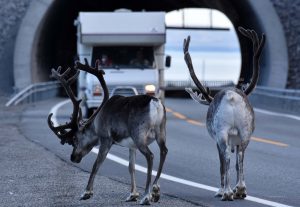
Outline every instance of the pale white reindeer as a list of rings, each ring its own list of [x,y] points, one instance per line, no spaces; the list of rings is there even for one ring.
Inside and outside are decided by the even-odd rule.
[[[209,105],[206,120],[206,126],[211,137],[216,141],[219,155],[221,180],[221,187],[215,196],[220,196],[223,201],[228,200],[233,200],[233,198],[238,198],[242,199],[246,197],[246,187],[244,177],[243,163],[245,150],[249,143],[250,139],[255,127],[254,112],[252,107],[249,102],[247,97],[254,89],[257,83],[259,75],[259,62],[261,54],[265,41],[264,33],[260,41],[257,34],[254,30],[246,30],[239,26],[239,32],[243,35],[251,39],[253,44],[253,72],[250,84],[246,85],[243,89],[234,88],[227,88],[220,91],[213,97],[209,95],[209,89],[204,87],[195,75],[191,58],[188,50],[190,41],[190,37],[184,40],[184,57],[191,76],[200,93],[194,92],[191,88],[187,88],[186,90],[194,100],[200,103]],[[230,186],[229,179],[230,157],[230,151],[234,152],[235,147],[236,149],[236,162],[237,182],[233,192]]]
[[[71,69],[70,68],[61,74],[59,66],[58,70],[52,69],[52,76],[59,80],[73,103],[73,111],[70,122],[59,126],[54,126],[51,120],[52,114],[48,115],[48,124],[50,128],[61,140],[62,144],[67,143],[73,146],[71,157],[72,162],[79,163],[84,156],[91,151],[94,146],[100,144],[99,151],[91,172],[89,180],[84,193],[81,197],[82,200],[89,199],[93,194],[93,185],[94,179],[99,168],[105,159],[109,151],[113,144],[124,146],[129,148],[129,170],[131,177],[131,192],[125,201],[137,201],[139,194],[137,191],[135,177],[135,166],[136,148],[145,156],[147,163],[147,178],[145,190],[143,198],[140,200],[140,204],[150,204],[150,200],[156,202],[160,199],[160,188],[157,181],[160,177],[165,159],[168,151],[166,147],[166,113],[165,108],[159,99],[146,95],[139,95],[127,97],[116,95],[109,98],[108,90],[103,76],[105,72],[99,68],[99,63],[97,60],[95,68],[90,67],[85,59],[85,64],[77,62],[75,68],[77,71],[75,75],[69,78]],[[78,75],[80,69],[96,76],[100,82],[104,92],[104,98],[101,104],[88,120],[83,120],[81,115],[80,104],[81,100],[76,99],[69,85],[74,82]],[[153,162],[154,155],[147,146],[155,140],[160,148],[160,162],[156,177],[153,183],[152,193],[150,188]]]

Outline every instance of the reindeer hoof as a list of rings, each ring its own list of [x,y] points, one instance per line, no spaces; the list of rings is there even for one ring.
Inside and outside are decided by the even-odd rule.
[[[228,191],[224,192],[224,193],[221,199],[223,201],[233,201],[233,192],[231,191]]]
[[[139,193],[137,192],[133,192],[135,193],[130,193],[130,195],[126,198],[126,202],[138,201],[137,200],[138,196],[139,198]]]
[[[243,199],[247,196],[246,187],[247,186],[236,186],[234,190],[234,198],[237,199]]]
[[[152,193],[150,194],[152,194],[151,199],[152,202],[158,202],[160,198],[160,189],[159,185],[155,184],[156,185],[153,185]]]
[[[150,205],[150,195],[145,195],[141,201],[140,200],[140,205]]]
[[[93,195],[93,191],[85,191],[83,195],[82,193],[80,200],[85,200],[90,199]]]
[[[223,188],[218,188],[220,189],[216,192],[215,197],[222,197],[224,193],[224,192]]]

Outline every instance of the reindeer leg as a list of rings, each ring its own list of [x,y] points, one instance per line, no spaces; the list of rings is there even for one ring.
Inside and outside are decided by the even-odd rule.
[[[222,159],[224,159],[225,169],[225,174],[224,179],[225,183],[224,184],[225,186],[223,195],[221,199],[222,201],[226,201],[227,200],[232,201],[233,199],[233,192],[230,186],[229,179],[230,160],[230,147],[228,143],[228,133],[223,133],[218,141],[218,143],[221,153]]]
[[[237,178],[237,183],[234,189],[234,198],[240,199],[244,199],[247,195],[245,182],[244,180],[243,163],[245,150],[242,146],[241,148],[243,149],[237,150],[236,155],[237,159],[236,157],[237,164],[236,162]]]
[[[239,183],[240,173],[240,164],[239,159],[240,147],[238,144],[236,147],[236,167],[235,165],[236,169],[236,177],[237,175],[236,181],[237,185]]]
[[[157,174],[153,183],[152,192],[152,200],[150,201],[157,202],[158,202],[160,198],[160,186],[158,185],[158,181],[160,177],[165,160],[168,150],[165,144],[165,132],[166,131],[162,130],[161,136],[158,137],[157,142],[159,146],[160,150],[160,158],[159,167],[157,173]]]
[[[224,156],[220,153],[222,153],[220,148],[218,144],[217,145],[218,151],[220,163],[220,171],[221,185],[218,191],[215,195],[215,197],[222,197],[224,193],[224,188],[225,184],[224,186],[225,169],[225,163]]]
[[[150,187],[152,172],[153,162],[153,158],[154,158],[153,154],[147,146],[141,144],[141,145],[138,146],[138,148],[142,154],[146,157],[148,169],[147,167],[147,178],[145,190],[144,195],[141,201],[140,202],[141,205],[150,205],[151,196],[150,191]]]
[[[136,149],[129,149],[129,170],[131,178],[131,191],[130,195],[126,198],[126,202],[135,201],[137,201],[138,196],[139,198],[139,193],[137,192],[135,176],[135,165],[136,153]]]
[[[160,177],[165,160],[168,150],[165,145],[164,143],[160,148],[160,161],[158,170],[157,174],[153,183],[152,192],[152,201],[154,202],[158,202],[160,198],[160,186],[158,185],[158,181]]]
[[[93,166],[92,171],[90,175],[88,183],[85,191],[82,195],[80,199],[81,200],[86,200],[92,197],[93,193],[93,187],[94,179],[96,175],[99,168],[105,159],[112,145],[111,141],[108,142],[110,143],[102,143],[100,146],[100,148],[96,159]]]

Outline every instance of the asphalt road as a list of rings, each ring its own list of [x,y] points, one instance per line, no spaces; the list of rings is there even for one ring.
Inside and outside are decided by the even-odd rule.
[[[299,120],[256,112],[256,129],[253,135],[253,139],[247,149],[245,157],[245,174],[248,196],[247,200],[236,200],[232,202],[223,202],[214,197],[214,192],[203,188],[219,188],[219,163],[216,145],[207,133],[205,126],[206,107],[198,104],[189,99],[170,99],[166,99],[167,115],[167,146],[169,150],[163,173],[172,176],[170,180],[166,179],[160,179],[161,191],[166,195],[186,201],[189,205],[208,206],[278,206],[300,206],[299,188],[300,184],[300,164],[299,159],[300,153]],[[52,107],[63,100],[55,99],[35,105],[24,110],[20,127],[22,133],[28,138],[44,147],[65,161],[89,172],[97,155],[92,152],[77,165],[70,162],[71,147],[60,145],[58,140],[48,128],[46,122],[46,117]],[[127,167],[119,164],[114,161],[107,159],[101,168],[99,173],[103,176],[122,183],[129,184],[130,179]],[[60,122],[67,120],[72,109],[69,103],[59,108],[57,117]],[[128,149],[118,146],[114,146],[110,153],[124,159],[128,159]],[[232,153],[231,170],[231,187],[235,186],[235,155]],[[137,183],[140,188],[144,187],[146,177],[144,173],[137,171]],[[155,169],[157,169],[159,154],[157,145],[152,144],[151,149],[155,156]],[[146,167],[145,158],[137,152],[137,164]],[[95,187],[94,197],[99,196]],[[78,195],[70,195],[77,197],[83,192],[78,192]]]

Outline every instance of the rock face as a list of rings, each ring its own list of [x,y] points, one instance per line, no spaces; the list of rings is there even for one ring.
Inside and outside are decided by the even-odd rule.
[[[289,61],[289,72],[288,77],[287,88],[300,89],[300,32],[300,1],[271,0],[277,12],[283,26],[284,32],[285,32],[288,49]]]
[[[0,59],[0,94],[8,94],[12,92],[14,83],[13,82],[13,59],[14,47],[17,34],[19,26],[21,22],[22,18],[25,14],[31,0],[10,0],[8,1],[4,0],[0,0]]]

